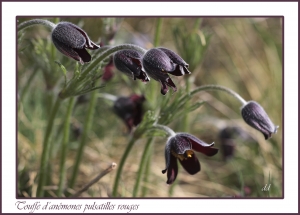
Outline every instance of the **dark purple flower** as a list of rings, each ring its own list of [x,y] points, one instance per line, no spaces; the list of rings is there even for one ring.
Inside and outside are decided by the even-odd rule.
[[[143,82],[147,82],[150,80],[145,72],[143,71],[141,62],[142,54],[135,50],[126,49],[116,52],[114,55],[114,59],[113,57],[114,64],[117,69],[135,80],[138,79],[142,80]]]
[[[241,110],[241,114],[244,120],[247,124],[261,132],[264,136],[266,140],[270,138],[274,132],[275,133],[276,133],[279,126],[275,126],[272,122],[269,117],[265,111],[257,102],[253,101],[249,101],[246,105],[243,106]]]
[[[144,100],[145,102],[145,97],[142,95],[138,95],[134,94],[128,97],[120,97],[114,102],[114,106],[113,107],[114,111],[125,123],[129,131],[131,131],[133,127],[138,125],[142,120],[143,114],[143,107],[142,107]]]
[[[113,70],[114,69],[113,58],[111,57],[109,62],[104,68],[104,72],[102,78],[102,80],[106,82],[113,78],[114,75]]]
[[[182,166],[189,174],[193,175],[200,171],[201,168],[198,160],[194,153],[194,151],[200,152],[208,156],[213,156],[218,152],[218,148],[213,148],[214,143],[208,144],[199,139],[192,135],[187,133],[176,133],[176,135],[169,138],[166,144],[165,150],[166,168],[162,172],[163,174],[167,172],[167,184],[172,184],[175,180],[177,176],[178,171],[177,158]]]
[[[188,69],[188,65],[182,58],[172,51],[168,49],[164,48],[153,48],[146,52],[143,58],[143,66],[148,75],[155,80],[161,82],[161,92],[164,96],[168,91],[168,86],[172,88],[175,92],[177,89],[171,78],[169,77],[168,73],[176,76],[180,76],[191,73]]]
[[[53,29],[52,34],[52,40],[57,49],[62,53],[67,56],[72,58],[77,61],[78,61],[82,64],[86,63],[91,61],[91,57],[90,54],[85,50],[88,49],[92,49],[92,50],[100,48],[100,46],[91,41],[88,36],[86,32],[77,26],[71,23],[67,22],[61,22],[57,24],[57,26]]]

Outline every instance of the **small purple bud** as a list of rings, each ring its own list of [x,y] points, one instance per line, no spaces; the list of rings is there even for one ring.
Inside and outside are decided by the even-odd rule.
[[[150,80],[146,73],[143,71],[141,62],[142,54],[135,50],[126,49],[124,50],[118,51],[118,52],[114,54],[114,58],[113,59],[115,67],[120,71],[135,80],[138,79],[142,80],[143,82],[147,82]]]
[[[155,80],[161,82],[161,92],[164,96],[168,91],[168,86],[172,88],[176,93],[177,88],[168,74],[180,76],[191,73],[188,70],[188,65],[182,58],[172,51],[168,49],[164,48],[154,48],[147,51],[143,57],[143,66],[148,75]]]
[[[88,49],[92,49],[92,50],[100,48],[100,46],[91,41],[88,36],[86,32],[77,26],[71,23],[67,22],[61,22],[57,24],[57,26],[53,29],[52,34],[52,40],[57,49],[62,53],[67,56],[72,58],[77,61],[78,61],[82,64],[86,63],[91,61],[91,57],[90,54],[85,50]]]
[[[253,101],[249,101],[246,105],[243,106],[241,110],[241,114],[245,122],[252,127],[261,132],[264,136],[266,140],[270,138],[274,132],[275,133],[276,133],[279,126],[275,126],[272,122],[269,117],[265,111],[257,102]]]

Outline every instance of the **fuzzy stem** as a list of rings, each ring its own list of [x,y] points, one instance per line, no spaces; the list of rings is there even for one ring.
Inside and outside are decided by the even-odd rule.
[[[75,90],[77,85],[78,86],[83,82],[84,82],[86,77],[100,62],[104,60],[111,55],[118,51],[126,49],[130,49],[139,51],[144,54],[147,51],[139,46],[131,44],[122,44],[124,45],[119,45],[109,49],[103,52],[94,59],[93,60],[83,71],[78,80],[72,82],[67,88],[62,90],[60,93],[60,97],[63,99],[68,97],[74,94],[74,88]]]
[[[163,130],[167,133],[168,133],[169,136],[175,136],[176,134],[173,130],[166,126],[158,124],[154,124],[156,125],[153,125],[153,127]]]
[[[117,171],[113,188],[112,196],[115,197],[117,197],[119,181],[121,177],[122,170],[126,160],[136,140],[135,138],[131,138],[130,142],[129,142],[123,155],[120,162],[119,167]]]
[[[248,103],[239,95],[239,94],[232,90],[226,87],[221,86],[217,85],[204,85],[200,87],[199,87],[191,92],[190,95],[193,95],[197,93],[198,92],[203,91],[214,90],[221,91],[225,92],[229,94],[238,100],[243,106]]]
[[[69,137],[70,125],[71,117],[75,102],[75,98],[73,97],[72,96],[69,100],[65,121],[64,123],[62,148],[61,151],[60,169],[59,186],[58,184],[57,196],[59,197],[62,195],[63,191],[63,186],[65,179],[65,172],[66,174],[65,167],[65,163],[68,149]]]
[[[154,47],[158,46],[158,45],[160,41],[160,34],[162,26],[162,18],[158,18],[157,21],[155,35],[154,43]]]
[[[152,82],[150,81],[148,85],[148,89],[150,89],[149,95],[149,99],[151,107],[152,108],[158,107],[157,106],[157,96],[158,92],[160,93],[157,89],[157,83],[153,81]],[[160,34],[162,26],[162,22],[163,20],[162,18],[158,18],[156,23],[156,27],[155,32],[153,46],[156,47],[159,45],[160,41]]]
[[[37,19],[33,19],[28,21],[22,22],[22,23],[18,25],[18,31],[24,30],[25,29],[34,25],[40,24],[45,26],[49,28],[52,31],[56,26],[57,25],[47,20]]]
[[[95,107],[97,96],[97,92],[95,89],[91,94],[88,110],[85,120],[83,128],[83,132],[81,138],[80,144],[78,149],[73,170],[71,179],[70,184],[70,188],[73,188],[75,184],[76,179],[78,174],[79,166],[80,165],[84,150],[84,146],[85,146],[88,133],[91,129],[93,119],[94,115]]]
[[[146,162],[149,156],[151,149],[151,145],[153,141],[153,138],[149,138],[146,144],[142,157],[140,164],[139,170],[138,171],[138,175],[137,177],[135,186],[133,192],[133,197],[136,197],[138,192],[138,190],[143,173],[144,170],[147,163],[148,162]]]
[[[95,59],[93,61],[89,66],[84,69],[82,76],[84,77],[95,67],[102,61],[104,60],[111,55],[118,51],[126,49],[130,49],[139,51],[143,54],[147,51],[139,46],[131,44],[121,44],[123,45],[119,45],[105,51]]]
[[[151,166],[151,162],[152,156],[151,156],[153,152],[153,144],[151,144],[150,150],[148,151],[150,151],[147,158],[145,170],[144,179],[144,185],[142,191],[142,195],[140,196],[144,197],[146,196],[148,188],[146,187],[148,186],[144,186],[148,183],[149,176],[148,178],[150,172]]]
[[[40,175],[38,183],[37,193],[36,196],[39,197],[43,197],[44,192],[43,187],[45,183],[46,179],[45,177],[47,172],[47,165],[49,158],[49,154],[50,146],[49,142],[52,131],[53,126],[55,117],[57,113],[62,100],[58,97],[53,107],[52,108],[51,113],[49,118],[43,143],[43,149],[41,159],[40,171]]]

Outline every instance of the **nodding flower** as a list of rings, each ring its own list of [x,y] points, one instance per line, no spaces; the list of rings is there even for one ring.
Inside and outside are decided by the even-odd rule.
[[[213,147],[214,143],[210,144],[206,143],[194,136],[190,134],[186,133],[177,133],[169,138],[166,144],[165,151],[166,168],[162,172],[163,174],[167,172],[167,184],[171,184],[175,181],[178,171],[177,158],[183,167],[189,174],[193,175],[201,170],[200,163],[195,155],[194,151],[200,152],[208,156],[212,156],[218,153],[218,149]]]
[[[116,52],[113,59],[115,67],[120,71],[126,75],[134,79],[134,80],[139,79],[143,81],[143,82],[147,82],[150,80],[145,71],[143,71],[141,59],[142,58],[142,54],[138,51],[129,49],[127,49]]]
[[[147,51],[143,57],[143,66],[147,74],[152,78],[157,81],[161,83],[161,92],[164,96],[168,91],[168,86],[172,88],[175,93],[177,88],[168,74],[176,76],[181,76],[186,74],[190,74],[190,71],[186,68],[188,68],[188,64],[178,55],[172,51],[168,49],[164,48],[154,48]]]
[[[138,95],[134,94],[128,97],[120,97],[114,102],[113,109],[116,114],[123,120],[127,127],[129,131],[130,132],[134,126],[137,126],[142,120],[143,114],[143,102],[145,101],[145,97],[142,95]]]
[[[264,136],[266,140],[270,138],[272,134],[276,133],[279,126],[275,126],[265,111],[257,102],[253,101],[250,101],[241,108],[241,114],[245,122],[252,127],[261,132]]]
[[[91,61],[91,57],[89,53],[88,53],[86,49],[90,49],[92,50],[100,48],[100,46],[91,41],[88,36],[86,32],[77,26],[71,23],[67,22],[61,22],[57,24],[57,26],[53,29],[52,34],[52,40],[55,46],[60,52],[69,57],[74,59],[74,60],[78,61],[82,64],[86,63]]]

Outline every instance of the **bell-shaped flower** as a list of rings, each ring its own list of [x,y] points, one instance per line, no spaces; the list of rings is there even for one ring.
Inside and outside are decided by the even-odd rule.
[[[174,92],[178,90],[177,89],[171,78],[170,78],[168,74],[177,76],[181,76],[186,74],[190,74],[190,71],[187,69],[188,65],[182,58],[172,51],[168,49],[164,48],[154,48],[147,51],[143,57],[143,67],[148,75],[155,80],[161,82],[161,92],[164,96],[168,91],[168,86],[172,88]]]
[[[162,172],[163,174],[167,172],[167,184],[172,184],[175,180],[178,173],[178,169],[177,158],[183,167],[189,174],[193,175],[200,171],[201,169],[200,163],[195,155],[194,151],[200,152],[208,156],[212,156],[218,153],[218,149],[213,147],[214,143],[210,144],[206,143],[194,136],[190,134],[186,133],[176,133],[176,135],[169,137],[169,138],[166,144],[165,151],[166,168]]]
[[[116,52],[113,59],[115,67],[120,71],[135,80],[138,79],[142,80],[143,82],[147,82],[150,80],[146,73],[143,70],[141,61],[142,55],[139,51],[128,49],[127,49]]]
[[[116,114],[123,120],[127,127],[129,131],[131,131],[133,127],[138,125],[142,120],[143,114],[144,114],[143,109],[143,102],[145,101],[145,97],[142,95],[138,95],[134,94],[128,97],[118,97],[116,101],[114,102],[113,109]]]
[[[275,126],[265,111],[257,102],[253,101],[250,101],[241,108],[241,114],[245,122],[252,127],[261,132],[264,136],[266,140],[270,138],[274,132],[275,133],[276,133],[279,126]]]
[[[100,48],[100,46],[91,41],[88,36],[86,32],[77,26],[71,23],[67,22],[61,22],[57,24],[57,26],[53,29],[52,34],[52,40],[57,49],[62,53],[67,56],[72,58],[77,61],[78,61],[82,64],[86,63],[91,61],[91,56],[87,51],[86,49],[92,49],[92,50]]]

